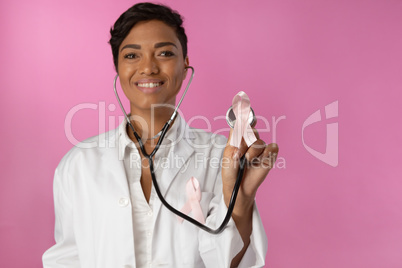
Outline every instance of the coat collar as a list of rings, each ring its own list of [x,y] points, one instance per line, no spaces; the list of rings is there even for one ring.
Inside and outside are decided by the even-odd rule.
[[[183,139],[185,140],[194,139],[194,133],[190,129],[188,125],[182,117],[178,114],[173,124],[167,132],[161,145],[162,146],[174,146],[177,144],[181,143]],[[129,137],[127,133],[127,121],[124,117],[123,121],[116,130],[118,137],[118,148],[119,158],[121,161],[124,157],[125,151],[127,147],[135,148],[135,144]]]

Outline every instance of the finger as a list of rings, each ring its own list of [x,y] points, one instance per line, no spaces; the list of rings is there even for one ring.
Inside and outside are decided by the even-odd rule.
[[[247,160],[250,162],[251,161],[256,158],[259,158],[260,156],[264,151],[266,147],[266,145],[264,141],[260,139],[259,139],[251,145],[247,150],[245,155]]]
[[[238,149],[233,149],[233,155],[232,155],[234,159],[239,159],[244,155],[249,152],[250,148],[254,147],[252,148],[250,152],[251,152],[251,156],[246,156],[247,160],[249,160],[259,155],[263,150],[265,146],[265,142],[259,139],[259,134],[257,130],[253,128],[252,129],[254,134],[257,140],[249,146],[247,144],[244,139],[245,138],[242,138],[241,143]],[[231,129],[229,135],[228,144],[230,143],[231,137],[233,133],[233,129]]]
[[[266,147],[268,147],[268,151],[272,153],[272,154],[276,154],[277,155],[279,151],[279,148],[277,144],[275,143],[271,143]]]
[[[238,148],[234,146],[230,145],[230,143],[233,133],[233,129],[230,129],[229,136],[227,143],[227,145],[225,150],[224,155],[225,156],[237,161],[238,160],[244,155],[248,148],[247,144],[246,143],[242,137],[242,139],[240,144]]]
[[[257,130],[253,128],[253,131],[257,139],[257,141],[253,143],[250,147],[246,149],[246,158],[248,161],[252,161],[254,158],[258,158],[263,152],[266,146],[265,142],[262,140],[260,138],[259,134]]]
[[[267,145],[260,157],[262,167],[270,169],[273,167],[276,161],[279,150],[279,148],[277,144],[276,143],[272,143]]]
[[[229,133],[229,137],[227,141],[223,156],[228,158],[231,159],[234,151],[235,151],[236,147],[230,145],[231,136],[232,136],[233,129],[231,128]]]

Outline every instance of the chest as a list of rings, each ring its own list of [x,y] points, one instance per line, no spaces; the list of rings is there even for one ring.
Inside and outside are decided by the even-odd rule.
[[[142,164],[141,169],[140,183],[142,190],[142,192],[147,203],[149,203],[152,187],[152,180],[151,171],[149,167],[149,161],[142,156],[141,162],[143,163],[147,163],[146,165]]]

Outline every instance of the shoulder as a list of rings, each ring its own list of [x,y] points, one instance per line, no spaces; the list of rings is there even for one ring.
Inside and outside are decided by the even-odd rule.
[[[60,172],[68,170],[70,167],[85,166],[97,161],[101,158],[106,154],[116,154],[116,157],[118,157],[118,130],[114,129],[105,133],[91,137],[77,144],[67,152],[61,160],[56,170]]]

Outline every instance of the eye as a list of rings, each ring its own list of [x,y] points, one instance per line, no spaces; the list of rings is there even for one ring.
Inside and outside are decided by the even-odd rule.
[[[129,59],[134,59],[138,57],[138,55],[134,53],[128,53],[124,55],[124,58]]]
[[[171,57],[175,55],[173,52],[169,51],[162,51],[160,54],[160,56],[167,57]]]

